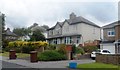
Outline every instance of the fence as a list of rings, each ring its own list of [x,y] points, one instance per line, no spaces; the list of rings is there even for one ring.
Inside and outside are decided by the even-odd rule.
[[[120,54],[97,54],[96,58],[96,62],[104,63],[109,64],[111,64],[120,65]]]

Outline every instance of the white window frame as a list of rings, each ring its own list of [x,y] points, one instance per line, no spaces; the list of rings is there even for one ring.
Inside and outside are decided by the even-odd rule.
[[[114,30],[112,31],[108,31],[107,34],[108,36],[115,36],[115,31]],[[114,35],[112,35],[112,32],[114,32]],[[109,34],[110,32],[110,35]]]

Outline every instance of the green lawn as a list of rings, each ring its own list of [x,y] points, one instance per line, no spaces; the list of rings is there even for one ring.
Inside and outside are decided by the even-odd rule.
[[[30,56],[30,54],[20,53],[16,53],[18,59],[19,58],[25,58]],[[3,52],[5,53],[0,53],[0,56],[4,56],[9,57],[9,52]]]
[[[84,70],[116,70],[120,70],[120,67],[120,66],[109,64],[97,63],[90,63],[86,64],[78,64],[77,68]],[[118,69],[118,68],[119,68],[119,69]]]

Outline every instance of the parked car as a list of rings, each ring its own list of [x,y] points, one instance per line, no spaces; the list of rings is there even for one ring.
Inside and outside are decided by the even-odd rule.
[[[93,51],[91,54],[91,58],[94,59],[96,58],[96,54],[111,54],[109,50],[105,49],[100,49]]]

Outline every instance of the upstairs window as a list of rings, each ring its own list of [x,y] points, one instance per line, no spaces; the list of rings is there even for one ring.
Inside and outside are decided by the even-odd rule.
[[[108,31],[108,36],[115,36],[115,31]]]

